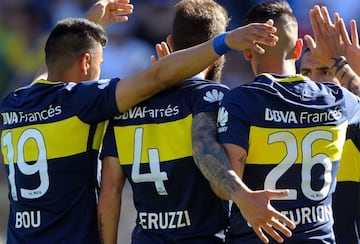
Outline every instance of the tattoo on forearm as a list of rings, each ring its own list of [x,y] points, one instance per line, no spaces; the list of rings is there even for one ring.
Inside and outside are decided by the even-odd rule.
[[[340,83],[350,91],[355,94],[355,95],[360,96],[360,78],[350,67],[344,66],[348,64],[345,58],[341,56],[332,59],[336,62],[334,64],[330,69],[336,68],[335,69],[335,76],[339,79]]]
[[[342,74],[340,79],[341,81],[344,80],[345,77],[349,72],[350,71],[349,68],[345,67]]]
[[[100,243],[104,244],[103,234],[104,230],[104,225],[102,219],[102,215],[99,215],[98,218],[99,218],[98,221],[98,228]]]
[[[331,69],[335,68],[335,74],[336,76],[338,72],[347,64],[348,64],[346,60],[343,56],[341,56],[332,58],[335,62],[330,68]]]
[[[222,145],[217,142],[216,113],[200,113],[194,117],[193,124],[193,141],[194,161],[204,176],[218,188],[222,190],[228,195],[236,191],[241,187],[236,180],[234,176],[229,176],[229,170],[232,168],[225,151]]]
[[[356,79],[359,78],[355,75],[354,75],[348,80],[347,85],[347,89],[353,93],[358,96],[360,96],[360,85],[359,81]],[[356,82],[357,80],[358,82]]]

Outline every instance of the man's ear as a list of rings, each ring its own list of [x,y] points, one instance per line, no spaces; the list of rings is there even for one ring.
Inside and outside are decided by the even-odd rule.
[[[303,45],[303,41],[300,37],[299,39],[297,39],[294,49],[294,57],[296,60],[300,59],[302,52]]]
[[[244,56],[247,61],[250,61],[252,58],[253,57],[251,49],[244,49],[243,52]]]
[[[88,70],[90,67],[91,59],[91,55],[88,53],[86,53],[82,55],[80,60],[79,61],[80,70],[82,74],[86,75],[88,74]]]

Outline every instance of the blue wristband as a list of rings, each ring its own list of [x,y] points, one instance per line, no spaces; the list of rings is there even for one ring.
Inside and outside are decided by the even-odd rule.
[[[216,53],[220,56],[221,56],[230,50],[231,50],[225,42],[226,33],[222,33],[214,38],[213,43],[213,48]]]

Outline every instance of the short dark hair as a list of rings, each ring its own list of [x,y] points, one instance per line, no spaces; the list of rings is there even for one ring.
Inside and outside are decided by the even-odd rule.
[[[293,56],[293,50],[297,40],[298,40],[298,23],[296,18],[291,7],[287,1],[279,0],[277,1],[269,1],[260,3],[253,7],[248,13],[245,20],[246,24],[255,23],[259,22],[264,23],[270,19],[274,20],[274,26],[277,27],[277,31],[276,35],[280,38],[279,39],[276,46],[272,47],[261,45],[266,50],[264,55],[269,56],[277,55],[275,56],[280,57],[284,55],[289,55]]]
[[[246,16],[245,21],[246,24],[258,22],[265,22],[269,19],[273,19],[276,22],[280,17],[285,18],[289,18],[289,20],[296,22],[296,18],[294,14],[292,9],[287,1],[269,1],[267,2],[263,2],[250,9]]]
[[[205,42],[219,34],[225,32],[229,21],[228,12],[220,5],[212,0],[182,0],[175,5],[175,11],[176,9],[174,20],[172,26],[172,34],[174,45],[174,49],[177,50],[187,48]]]
[[[172,34],[174,50],[178,50],[188,48],[207,41],[224,32],[225,32],[230,20],[227,12],[224,7],[212,0],[180,0],[175,6],[175,15],[172,26]],[[216,81],[220,81],[225,60],[224,55],[214,63],[214,64],[211,70],[209,70],[208,75],[204,78]]]
[[[100,26],[86,19],[80,18],[67,18],[57,22],[55,27],[50,34],[45,45],[45,53],[46,63],[49,69],[54,68],[58,69],[70,67],[78,58],[86,52],[92,52],[99,42],[104,47],[107,43],[107,37],[104,29]]]

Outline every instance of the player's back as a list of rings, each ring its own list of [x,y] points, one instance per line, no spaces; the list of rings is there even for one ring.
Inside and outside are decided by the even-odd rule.
[[[339,171],[337,175],[337,182],[336,189],[333,195],[334,228],[337,243],[360,243],[360,211],[359,213],[360,205],[360,130],[359,125],[350,125],[348,129],[343,153],[341,158]]]
[[[40,80],[27,87],[19,89],[5,98],[0,107],[3,122],[2,127],[1,143],[5,166],[8,176],[10,208],[7,239],[8,243],[98,243],[96,212],[96,163],[98,151],[102,138],[104,123],[98,124],[105,116],[110,117],[117,113],[103,110],[103,114],[89,109],[90,105],[99,106],[106,89],[94,89],[99,83],[80,84],[56,82],[51,82]],[[115,90],[115,82],[107,83],[109,90]],[[96,98],[100,99],[93,102],[89,101]]]
[[[222,143],[231,143],[239,145],[246,149],[248,153],[243,178],[244,182],[252,189],[290,189],[289,195],[284,198],[272,201],[272,205],[292,220],[297,226],[293,233],[293,237],[286,239],[286,243],[300,243],[313,238],[314,243],[323,241],[334,242],[332,229],[333,219],[331,204],[331,196],[335,187],[335,180],[347,128],[347,113],[343,91],[340,87],[330,84],[325,85],[307,80],[300,76],[285,77],[266,74],[258,76],[254,82],[244,85],[229,92],[223,101],[224,108],[221,108],[219,116],[224,118],[223,125],[219,127],[220,139]],[[233,208],[230,217],[231,224],[230,235],[235,241],[244,241],[248,243],[260,243],[252,229],[248,226],[237,208]],[[240,114],[241,119],[231,117],[225,118],[227,113],[232,115]],[[236,138],[231,135],[244,135]],[[240,98],[239,102],[233,102]]]
[[[109,125],[114,126],[114,131],[120,163],[133,189],[134,203],[137,210],[137,225],[133,233],[133,243],[222,243],[221,238],[216,238],[215,235],[222,235],[227,226],[228,216],[228,203],[218,198],[212,191],[207,180],[201,174],[192,158],[192,144],[191,135],[192,119],[195,114],[202,112],[217,112],[219,100],[228,89],[224,86],[211,82],[192,80],[187,80],[182,85],[166,91],[138,105],[111,121]],[[104,150],[108,150],[106,140]]]

